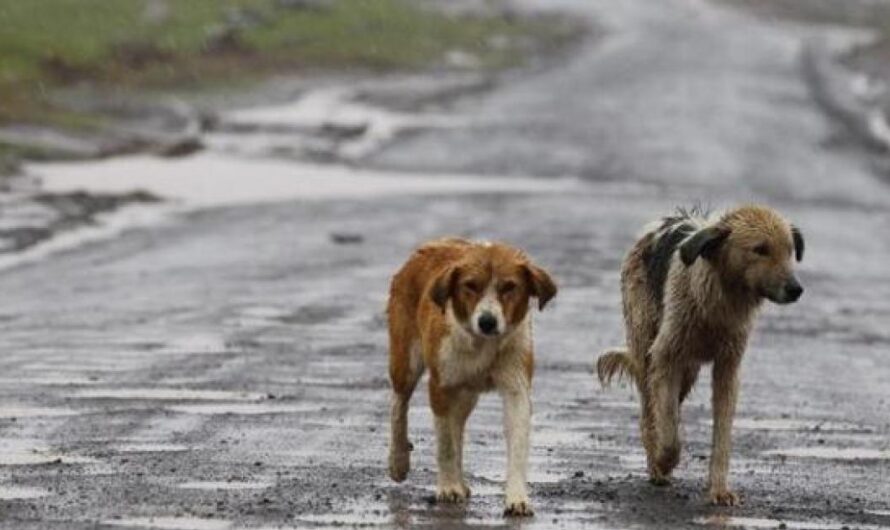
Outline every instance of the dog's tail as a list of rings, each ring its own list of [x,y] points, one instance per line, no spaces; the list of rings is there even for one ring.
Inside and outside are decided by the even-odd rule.
[[[613,348],[602,353],[598,359],[596,364],[597,368],[597,374],[602,386],[606,387],[610,385],[613,378],[621,379],[627,378],[639,387],[640,375],[641,370],[637,363],[629,354],[627,348]]]

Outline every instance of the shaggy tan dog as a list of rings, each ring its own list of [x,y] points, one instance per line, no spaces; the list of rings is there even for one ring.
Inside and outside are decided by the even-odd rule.
[[[463,478],[463,444],[465,423],[483,391],[498,390],[504,401],[507,466],[505,493],[505,515],[529,516],[533,513],[527,494],[526,483],[531,407],[530,393],[534,361],[531,316],[528,311],[530,298],[535,297],[541,310],[556,293],[556,286],[547,272],[532,263],[522,251],[503,244],[472,242],[460,239],[443,239],[430,242],[417,249],[392,280],[388,309],[390,344],[390,376],[393,389],[391,411],[390,475],[396,482],[404,480],[409,470],[411,445],[407,435],[407,416],[410,397],[426,367],[430,370],[429,389],[430,403],[435,419],[438,473],[437,498],[444,502],[464,502],[471,493]]]
[[[675,216],[664,218],[644,233],[625,258],[621,276],[627,348],[604,353],[597,361],[597,374],[605,387],[614,376],[629,375],[640,393],[642,410],[640,425],[651,481],[665,485],[679,461],[681,444],[679,432],[680,406],[692,388],[703,363],[713,363],[712,378],[713,434],[708,493],[713,504],[736,505],[740,500],[728,487],[727,478],[731,447],[731,429],[739,387],[738,372],[755,316],[764,298],[780,304],[795,302],[804,292],[793,271],[793,262],[802,260],[804,245],[802,234],[775,211],[764,206],[745,206],[709,218],[697,212],[680,211]]]

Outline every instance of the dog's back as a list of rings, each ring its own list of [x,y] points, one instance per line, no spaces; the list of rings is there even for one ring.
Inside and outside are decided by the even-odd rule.
[[[669,216],[647,226],[643,233],[625,257],[621,272],[621,280],[627,347],[608,350],[597,360],[597,372],[602,383],[606,385],[614,378],[628,377],[640,388],[644,387],[646,372],[646,355],[656,337],[662,317],[664,294],[671,262],[681,243],[705,223],[704,215],[697,209],[688,210],[678,209],[675,215]]]

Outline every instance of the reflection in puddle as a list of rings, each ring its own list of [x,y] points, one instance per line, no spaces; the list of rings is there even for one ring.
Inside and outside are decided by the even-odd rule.
[[[153,353],[186,354],[204,354],[225,353],[230,350],[222,337],[212,334],[197,334],[178,338],[166,342],[164,346],[157,350],[153,350]]]
[[[47,446],[38,440],[26,439],[0,439],[0,466],[36,465],[47,464],[86,464],[98,462],[94,459],[87,457],[72,455],[67,455],[51,451]]]
[[[20,486],[4,485],[0,485],[0,499],[5,500],[31,499],[45,497],[51,493],[43,488]]]
[[[77,386],[94,385],[99,383],[96,379],[79,375],[61,373],[51,374],[53,373],[30,374],[24,373],[20,377],[12,378],[0,378],[0,385],[25,386],[23,385],[33,386],[37,385],[46,386]]]
[[[208,490],[253,490],[266,489],[274,485],[267,482],[250,482],[228,481],[195,481],[180,484],[176,487],[183,489]]]
[[[840,460],[883,460],[890,459],[890,450],[882,450],[859,448],[845,448],[818,446],[816,447],[803,447],[769,450],[762,454],[769,456],[783,456],[793,458],[810,458]]]
[[[851,423],[827,421],[780,419],[756,418],[736,418],[732,424],[736,428],[750,430],[781,431],[803,431],[826,432],[849,432],[853,433],[872,432],[873,429]],[[712,425],[712,420],[707,420],[702,423]]]
[[[336,526],[380,526],[385,525],[391,521],[388,513],[384,510],[370,512],[347,514],[339,513],[303,515],[299,517],[300,521],[308,523],[333,525]]]
[[[839,530],[852,527],[848,524],[831,521],[790,521],[765,518],[737,517],[722,515],[712,515],[714,516],[701,517],[694,520],[696,524],[712,526],[738,528],[769,529],[815,530]],[[862,525],[856,524],[851,526],[863,530],[879,530],[883,527],[871,525]]]
[[[229,414],[244,415],[281,414],[292,413],[313,412],[321,410],[321,405],[297,404],[288,405],[284,404],[244,403],[233,403],[229,404],[203,404],[170,406],[165,408],[172,411],[189,414],[218,415]]]
[[[181,452],[189,450],[189,446],[179,444],[157,443],[135,443],[115,447],[115,451],[121,453],[159,452]]]
[[[23,405],[4,405],[0,407],[0,418],[19,418],[42,417],[61,417],[77,415],[81,413],[71,409],[61,408],[34,407]]]
[[[214,401],[258,401],[264,398],[264,394],[243,392],[216,390],[201,390],[154,388],[113,388],[111,389],[87,389],[75,393],[75,397],[83,398],[133,400],[191,400]]]
[[[168,530],[226,530],[232,527],[232,523],[229,521],[209,519],[203,519],[195,517],[131,517],[133,518],[110,519],[102,521],[103,525],[134,528],[146,528]]]

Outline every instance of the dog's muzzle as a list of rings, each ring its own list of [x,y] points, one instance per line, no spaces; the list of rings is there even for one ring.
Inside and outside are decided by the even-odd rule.
[[[485,311],[478,317],[477,324],[478,328],[482,334],[489,336],[498,335],[498,319],[490,312]]]
[[[804,289],[795,276],[791,276],[780,286],[765,293],[766,298],[778,304],[789,304],[797,301],[802,296]]]
[[[791,277],[786,283],[784,287],[785,303],[789,303],[796,302],[800,298],[804,291],[803,287],[795,277]]]

